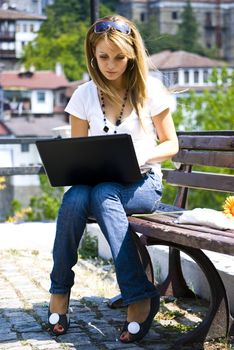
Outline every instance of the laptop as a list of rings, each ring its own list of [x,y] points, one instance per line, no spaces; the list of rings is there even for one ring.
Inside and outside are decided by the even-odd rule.
[[[111,182],[130,183],[141,179],[142,175],[138,164],[131,136],[127,134],[117,134],[119,135],[94,136],[75,138],[61,138],[37,140],[36,145],[51,186],[68,186],[80,184],[93,185],[103,182]]]

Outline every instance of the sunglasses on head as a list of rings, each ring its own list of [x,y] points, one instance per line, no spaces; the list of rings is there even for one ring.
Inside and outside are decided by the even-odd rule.
[[[120,32],[128,35],[131,31],[131,29],[127,23],[119,21],[118,22],[110,21],[100,21],[102,22],[97,22],[94,27],[94,32],[97,33],[101,33],[106,32],[111,29],[114,29]]]

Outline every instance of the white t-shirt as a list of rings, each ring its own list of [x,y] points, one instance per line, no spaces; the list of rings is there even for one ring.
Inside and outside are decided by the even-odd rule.
[[[106,124],[109,128],[108,134],[103,130],[104,126],[103,114],[99,100],[97,87],[92,80],[80,85],[74,92],[65,109],[66,112],[74,116],[84,120],[87,120],[89,124],[89,135],[91,136],[113,134],[115,130],[117,130],[117,134],[126,133],[131,135],[133,142],[139,165],[144,165],[146,161],[154,156],[155,149],[157,142],[157,132],[152,121],[152,117],[157,115],[166,109],[170,107],[170,99],[166,90],[158,79],[149,76],[147,83],[148,95],[148,100],[144,108],[141,112],[142,119],[145,127],[143,128],[134,109],[129,116],[123,120],[121,124],[117,128],[113,123],[109,121],[107,116]],[[152,165],[153,171],[161,176],[161,168],[159,163]]]

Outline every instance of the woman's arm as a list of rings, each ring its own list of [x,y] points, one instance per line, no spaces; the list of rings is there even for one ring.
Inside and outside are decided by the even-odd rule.
[[[77,117],[70,115],[71,134],[71,137],[83,137],[88,136],[88,131],[89,125],[87,120],[83,120]]]
[[[159,144],[156,148],[155,153],[151,158],[147,160],[147,163],[151,163],[160,162],[166,160],[170,158],[177,153],[179,149],[178,140],[175,129],[174,123],[169,108],[152,118],[155,128],[157,131],[157,135],[159,140]]]

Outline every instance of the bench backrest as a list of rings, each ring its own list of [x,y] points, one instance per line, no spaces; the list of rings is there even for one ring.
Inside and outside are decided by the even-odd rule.
[[[175,164],[176,168],[175,170],[169,169],[164,169],[163,172],[166,182],[180,187],[177,196],[175,204],[182,207],[185,207],[187,198],[188,188],[193,188],[227,192],[234,192],[234,132],[222,131],[212,132],[182,132],[178,133],[180,149],[177,155],[172,159]],[[193,166],[200,166],[201,169],[194,171]],[[207,171],[206,166],[213,167],[212,170]],[[224,169],[231,169],[226,174]]]

